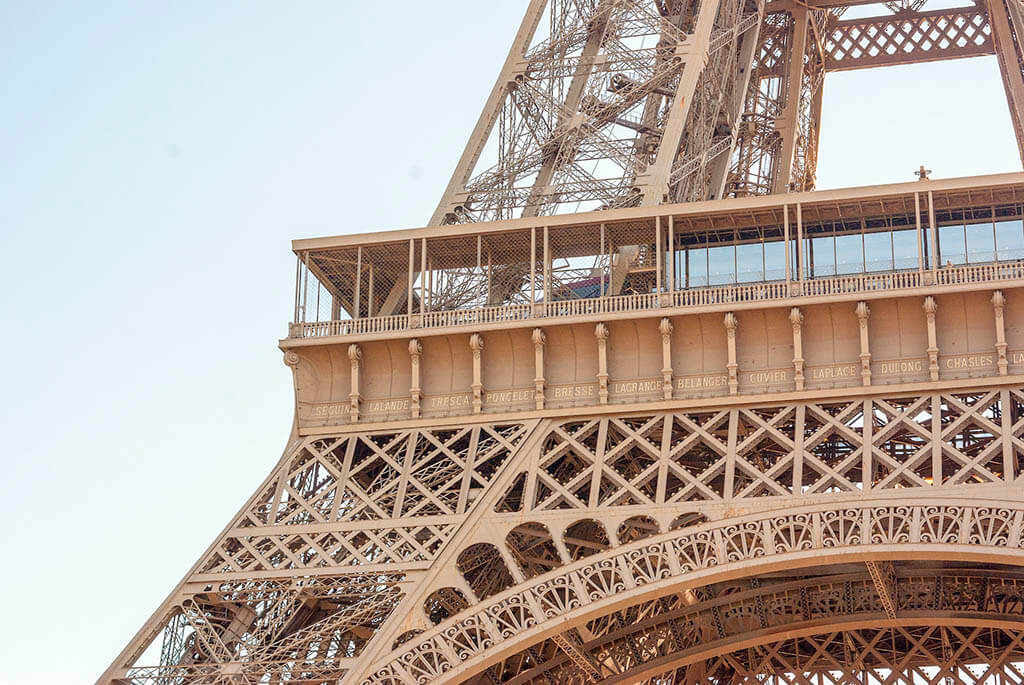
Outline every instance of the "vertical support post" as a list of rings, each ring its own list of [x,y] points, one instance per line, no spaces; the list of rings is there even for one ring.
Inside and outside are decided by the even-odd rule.
[[[598,371],[597,378],[599,385],[599,398],[600,404],[607,404],[609,395],[608,384],[609,377],[607,359],[607,343],[609,336],[609,331],[606,325],[602,322],[595,325],[595,337],[597,341],[598,351]]]
[[[802,284],[805,278],[805,262],[803,233],[802,218],[802,205],[797,202],[796,207],[797,239],[796,241],[797,255],[797,274],[798,280],[802,285],[798,289],[798,294],[803,294]]]
[[[675,260],[674,227],[674,219],[673,215],[669,215],[668,220],[668,271],[667,275],[668,281],[668,289],[670,293],[676,291]]]
[[[919,276],[923,274],[925,264],[924,255],[924,238],[921,220],[920,193],[915,191],[914,195],[915,205],[915,214],[918,256],[918,270]]]
[[[354,295],[353,308],[353,319],[359,319],[361,316],[361,294],[362,272],[362,262],[363,246],[357,247],[357,255],[356,274]]]
[[[863,421],[863,430],[862,453],[861,457],[862,465],[862,481],[861,486],[863,492],[867,492],[873,488],[873,481],[874,477],[873,466],[873,400],[869,398],[863,401],[862,411]]]
[[[1013,438],[1012,434],[1013,420],[1011,409],[1011,398],[1009,389],[1004,387],[1000,392],[1001,424],[1001,434],[1003,465],[1003,480],[1008,483],[1013,482],[1017,475],[1014,471],[1013,446]]]
[[[535,398],[535,405],[536,409],[541,410],[545,408],[545,399],[546,385],[544,359],[544,349],[546,342],[546,336],[544,332],[541,328],[534,328],[532,334],[531,339],[534,345],[535,351],[535,376],[534,380]]]
[[[415,265],[415,239],[410,239],[409,244],[408,276],[407,293],[407,315],[411,316],[413,312],[412,310],[413,302],[413,292]]]
[[[536,281],[536,227],[531,227],[530,232],[530,316],[535,316],[534,309],[536,301],[536,295],[535,291]]]
[[[360,413],[360,375],[361,359],[362,355],[360,346],[357,344],[351,344],[348,348],[348,356],[350,360],[351,368],[350,416],[351,422],[354,423],[358,422]]]
[[[931,256],[932,284],[937,284],[937,273],[940,255],[939,252],[939,241],[934,208],[933,193],[930,189],[928,195],[929,228],[931,236]]]
[[[936,320],[937,303],[931,295],[924,299],[923,308],[926,314],[928,345],[927,352],[929,359],[929,365],[930,379],[936,382],[939,378],[939,370],[938,357],[939,349],[937,345]]]
[[[296,255],[296,267],[295,290],[294,312],[293,317],[293,323],[300,323],[300,289],[302,274],[302,261],[300,256]]]
[[[673,396],[673,373],[671,351],[671,336],[673,332],[673,324],[669,318],[663,317],[659,324],[659,331],[661,335],[662,343],[662,377],[663,399],[670,400]]]
[[[425,279],[423,275],[427,269],[427,240],[425,236],[421,240],[421,257],[420,266],[421,270],[420,301],[420,311],[421,317],[425,312],[426,293],[425,290]]]
[[[600,231],[601,251],[602,259],[606,251],[606,232],[605,223],[600,223]],[[601,275],[600,288],[600,297],[604,298],[606,291],[606,287],[605,280],[606,274],[602,273]],[[607,269],[607,274],[610,279],[611,270],[612,266],[610,260]]]
[[[805,378],[804,377],[804,359],[802,353],[802,326],[805,318],[799,308],[793,307],[790,312],[789,320],[792,326],[793,335],[794,355],[793,359],[795,390],[799,391],[804,389]]]
[[[860,301],[857,305],[855,311],[859,323],[860,339],[860,354],[862,385],[867,386],[871,386],[871,356],[869,342],[869,334],[868,321],[870,314],[870,309],[865,301]]]
[[[804,462],[805,444],[805,437],[806,405],[801,402],[796,405],[794,424],[794,450],[795,452],[793,462],[793,487],[792,491],[794,495],[801,495],[803,492],[802,475]]]
[[[482,412],[483,396],[482,371],[481,366],[484,343],[482,336],[478,333],[475,333],[470,336],[469,345],[472,352],[473,359],[472,364],[473,379],[472,384],[472,406],[474,415]]]
[[[939,486],[943,484],[942,453],[942,410],[941,395],[936,392],[931,399],[931,431],[932,475],[932,485]]]
[[[728,376],[729,395],[735,395],[738,391],[738,368],[736,350],[736,330],[738,326],[738,320],[732,312],[725,313],[724,322],[727,334],[728,360],[727,366]]]
[[[305,262],[305,267],[302,292],[302,308],[303,322],[307,322],[308,312],[308,283],[310,270],[309,269],[309,252],[307,251],[304,256]]]
[[[543,276],[544,280],[543,287],[543,299],[546,304],[550,300],[551,282],[551,262],[549,238],[549,227],[544,225],[543,232],[543,249],[544,267]]]
[[[1006,302],[1005,297],[1000,290],[995,290],[991,299],[994,311],[996,336],[996,344],[995,346],[998,360],[997,362],[999,374],[1004,376],[1008,374],[1007,344],[1006,339],[1005,328],[1004,311]]]
[[[412,418],[419,418],[421,411],[421,401],[422,397],[421,378],[421,366],[422,346],[419,340],[414,338],[409,341],[408,350],[411,362],[410,412]]]
[[[729,409],[726,461],[724,490],[723,495],[724,499],[729,500],[735,498],[735,475],[737,455],[738,433],[738,409]]]
[[[659,305],[660,303],[660,295],[664,290],[662,281],[663,273],[664,247],[662,239],[662,231],[661,218],[659,215],[656,219],[656,284],[655,291],[659,296]]]
[[[784,250],[786,290],[787,294],[792,294],[792,263],[793,255],[790,226],[788,211],[788,205],[784,205],[784,220],[783,224],[784,230]]]

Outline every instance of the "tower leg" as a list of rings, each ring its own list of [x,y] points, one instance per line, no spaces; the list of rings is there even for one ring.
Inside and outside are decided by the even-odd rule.
[[[1024,29],[1024,11],[1015,0],[988,0],[987,4],[998,61],[1021,159],[1024,164],[1024,78],[1020,40]]]

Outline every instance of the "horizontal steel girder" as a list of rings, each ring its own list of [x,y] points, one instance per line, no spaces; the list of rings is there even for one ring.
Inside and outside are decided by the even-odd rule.
[[[839,71],[989,55],[995,53],[988,14],[977,5],[952,9],[902,13],[886,16],[840,21],[828,28],[825,38],[826,71]]]

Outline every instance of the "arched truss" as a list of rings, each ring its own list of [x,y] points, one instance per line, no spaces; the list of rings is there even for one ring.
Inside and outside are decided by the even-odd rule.
[[[834,591],[823,604],[832,622],[841,614],[870,615],[890,626],[906,612],[918,611],[915,598],[934,595],[934,582],[916,577],[912,583],[899,583],[891,565],[878,559],[954,560],[1024,566],[1024,504],[1007,500],[980,507],[968,501],[935,500],[901,505],[890,499],[840,503],[739,517],[681,529],[594,554],[518,584],[479,603],[403,644],[380,662],[367,682],[378,685],[459,682],[549,638],[580,668],[586,668],[588,646],[573,629],[619,610],[733,578],[763,577],[768,573],[852,561],[867,561],[876,600],[848,603]],[[1008,597],[976,612],[978,601],[959,591],[940,594],[947,605],[920,610],[919,621],[962,613],[1016,622],[1021,610],[1018,578],[1004,578],[1009,593],[984,597]],[[796,618],[814,624],[807,611],[808,591],[797,588],[803,608],[800,613],[772,611],[772,619]],[[956,587],[972,583],[991,591],[991,582],[955,580]],[[964,571],[963,577],[980,578],[984,574]],[[916,584],[921,591],[903,596]],[[760,620],[757,611],[748,620]],[[531,659],[542,664],[541,655]],[[868,586],[861,576],[860,587]]]
[[[1002,630],[1013,637],[1001,642],[1015,661],[1024,660],[1024,578],[1011,574],[945,570],[911,571],[897,577],[899,616],[890,620],[878,588],[867,572],[769,581],[750,579],[668,596],[609,614],[575,629],[576,653],[551,648],[545,661],[534,660],[543,652],[532,646],[513,655],[488,671],[492,678],[508,685],[554,682],[684,682],[686,670],[705,671],[705,679],[719,680],[721,668],[712,665],[718,659],[731,666],[734,674],[747,675],[806,671],[899,670],[906,660],[882,653],[899,636],[907,640],[917,626],[928,627],[917,642],[946,641],[945,649],[907,650],[914,667],[931,667],[951,663],[981,663],[998,668],[975,654],[976,630]],[[792,650],[792,654],[814,656],[787,661],[781,653],[786,642],[805,644]],[[805,645],[816,642],[824,647],[808,652]],[[880,638],[890,643],[879,646]]]
[[[650,685],[680,682],[707,683],[717,685],[727,682],[751,682],[794,685],[838,685],[842,683],[916,684],[973,685],[984,682],[1024,683],[1021,642],[1024,634],[1019,630],[982,625],[959,627],[926,625],[876,628],[867,627],[791,638],[722,655],[709,660],[697,668],[690,681],[685,680],[687,674],[675,669],[645,681]],[[867,659],[859,661],[857,650],[862,650]]]
[[[119,659],[103,682],[164,685],[243,675],[243,682],[287,681],[410,682],[478,677],[529,647],[543,663],[552,644],[565,653],[577,653],[589,638],[570,631],[548,631],[553,621],[578,626],[613,611],[715,582],[725,573],[753,577],[771,570],[874,555],[978,558],[1016,565],[1021,544],[1020,484],[1024,469],[1024,402],[1015,391],[979,390],[761,406],[349,432],[307,438],[290,445],[278,466]],[[139,658],[152,643],[161,646],[159,666]]]

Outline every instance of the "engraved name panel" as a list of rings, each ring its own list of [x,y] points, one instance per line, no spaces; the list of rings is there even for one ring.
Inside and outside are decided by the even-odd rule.
[[[643,378],[628,380],[614,380],[609,383],[609,391],[610,401],[618,403],[649,401],[662,399],[662,378]]]
[[[582,406],[598,404],[598,383],[567,384],[552,385],[547,388],[548,404],[553,407]]]
[[[927,357],[912,358],[877,360],[872,363],[872,382],[878,384],[885,384],[928,381],[929,375],[929,363]]]
[[[327,402],[317,403],[299,401],[298,406],[298,416],[300,423],[310,426],[317,426],[336,425],[349,422],[350,416],[350,402]]]
[[[957,355],[939,355],[939,370],[940,378],[957,378],[977,376],[997,375],[996,364],[997,356],[994,351],[990,353],[980,353]]]
[[[720,396],[728,393],[728,376],[725,372],[720,374],[706,374],[677,376],[674,380],[674,397],[679,398],[710,396]]]
[[[487,390],[484,394],[484,403],[483,410],[495,412],[507,411],[531,408],[535,401],[535,389],[531,388],[518,388]]]
[[[421,405],[423,414],[430,416],[443,416],[467,414],[472,411],[472,393],[454,393],[450,394],[427,395],[422,398]]]
[[[757,393],[787,391],[793,389],[793,379],[794,369],[769,369],[750,371],[742,371],[738,372],[739,392],[751,394]]]

